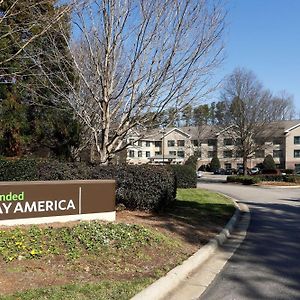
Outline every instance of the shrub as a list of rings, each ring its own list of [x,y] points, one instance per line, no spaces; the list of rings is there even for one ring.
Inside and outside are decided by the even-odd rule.
[[[211,161],[210,163],[210,167],[212,171],[216,171],[215,170],[220,168],[221,164],[220,166],[220,162],[217,156],[214,156]]]
[[[141,165],[139,166],[125,166],[121,168],[117,168],[116,174],[117,186],[117,203],[122,203],[128,208],[132,209],[153,210],[161,210],[168,206],[171,202],[175,200],[176,194],[176,184],[175,177],[172,171],[164,167]]]
[[[296,176],[292,175],[281,175],[263,174],[264,175],[260,175],[261,182],[262,181],[267,181],[284,182],[296,182]]]
[[[197,163],[198,159],[197,156],[191,155],[193,156],[191,156],[185,161],[185,165],[186,165],[193,167],[196,171]]]
[[[265,158],[263,162],[263,169],[266,170],[276,170],[276,166],[273,158],[272,155],[268,154]]]
[[[270,175],[280,175],[280,171],[277,169],[264,169],[260,172],[263,174]]]
[[[38,180],[37,168],[37,161],[32,159],[22,159],[18,160],[0,160],[0,181],[31,181]]]
[[[248,185],[255,184],[259,182],[260,182],[260,177],[256,176],[228,176],[227,178],[227,182],[235,182],[245,184],[243,185]]]
[[[116,179],[116,204],[123,204],[129,209],[152,210],[164,209],[171,202],[175,200],[176,194],[176,180],[173,171],[164,167],[140,165],[126,166],[106,166],[94,164],[95,165],[88,165],[84,163],[65,163],[52,160],[34,160],[23,159],[19,160],[13,161],[0,160],[0,181],[4,181],[43,180],[67,180],[90,179]]]
[[[170,165],[171,171],[172,169],[174,173],[176,178],[177,186],[179,188],[195,188],[197,183],[197,176],[194,168],[190,166],[182,165]]]

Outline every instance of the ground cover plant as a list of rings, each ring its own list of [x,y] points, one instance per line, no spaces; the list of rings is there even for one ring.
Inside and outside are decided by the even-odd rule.
[[[226,197],[200,189],[178,189],[177,194],[177,200],[164,212],[157,213],[149,211],[134,211],[122,210],[117,213],[117,223],[83,222],[37,226],[28,226],[10,229],[2,228],[0,232],[0,300],[19,299],[128,299],[155,280],[180,263],[221,230],[234,211],[234,207],[231,201]]]

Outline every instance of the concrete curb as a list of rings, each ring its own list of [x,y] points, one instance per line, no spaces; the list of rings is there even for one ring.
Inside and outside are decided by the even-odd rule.
[[[216,237],[212,239],[205,245],[194,254],[186,260],[180,265],[176,267],[170,271],[163,277],[159,279],[136,295],[130,300],[151,300],[155,299],[157,300],[162,299],[168,295],[172,291],[191,273],[201,266],[209,258],[210,258],[217,249],[219,245],[221,245],[226,241],[233,229],[239,219],[241,211],[238,205],[234,199],[232,199],[235,205],[236,209],[234,214],[228,222],[225,227]]]
[[[295,186],[276,186],[260,185],[254,185],[261,188],[270,189],[276,189],[280,188],[281,189],[295,189],[300,188],[300,186],[299,185]]]

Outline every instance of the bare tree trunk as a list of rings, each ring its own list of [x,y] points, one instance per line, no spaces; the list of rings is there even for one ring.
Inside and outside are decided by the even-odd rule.
[[[248,175],[247,170],[247,164],[248,160],[247,156],[244,156],[243,159],[243,174],[244,176]]]

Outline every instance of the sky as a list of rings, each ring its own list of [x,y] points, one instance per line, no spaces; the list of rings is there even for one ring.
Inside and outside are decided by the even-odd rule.
[[[225,38],[226,56],[225,61],[217,72],[221,77],[231,73],[235,67],[244,67],[254,72],[265,87],[275,93],[284,90],[293,95],[298,119],[300,110],[300,0],[227,0],[227,6],[228,12]]]

